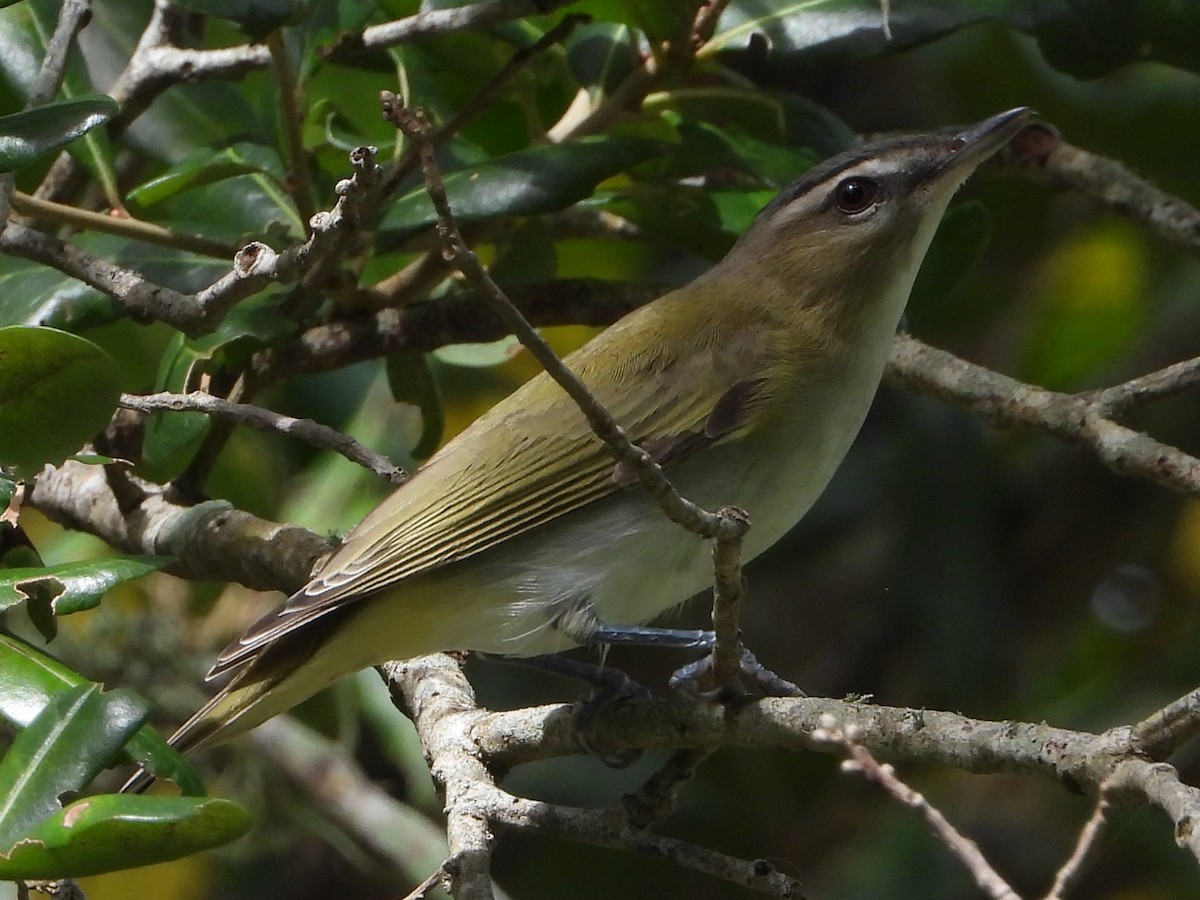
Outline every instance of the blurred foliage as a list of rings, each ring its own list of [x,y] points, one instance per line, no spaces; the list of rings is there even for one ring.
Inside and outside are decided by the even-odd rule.
[[[1152,0],[893,0],[885,33],[877,0],[733,1],[687,63],[677,61],[696,3],[584,0],[552,14],[472,30],[422,34],[388,49],[356,53],[345,35],[419,10],[415,0],[188,0],[172,20],[174,41],[203,50],[266,41],[275,63],[226,80],[172,80],[128,122],[100,92],[112,90],[151,14],[152,0],[98,0],[53,104],[22,112],[60,7],[54,0],[24,0],[0,11],[0,166],[26,194],[61,166],[49,199],[236,247],[252,239],[281,250],[305,238],[305,208],[330,209],[354,146],[375,145],[382,163],[401,160],[406,149],[379,114],[379,91],[395,90],[444,124],[569,11],[592,15],[559,44],[534,55],[438,151],[469,238],[507,286],[582,276],[666,285],[683,283],[723,254],[768,198],[813,163],[871,131],[944,127],[1031,104],[1074,143],[1120,160],[1191,204],[1200,204],[1200,5]],[[853,451],[819,505],[791,535],[750,567],[745,639],[765,663],[817,695],[871,694],[880,702],[1095,729],[1132,721],[1195,686],[1200,640],[1200,502],[1109,473],[1085,452],[1041,435],[999,433],[945,405],[885,390]],[[907,322],[914,333],[991,367],[1056,389],[1090,390],[1200,354],[1200,265],[1176,249],[1074,196],[984,172],[963,190],[924,266]],[[79,450],[108,420],[121,390],[233,390],[258,354],[317,326],[362,318],[354,288],[396,286],[432,246],[432,211],[412,170],[328,285],[275,286],[239,304],[214,333],[199,338],[133,320],[105,294],[37,263],[0,255],[0,463],[24,477]],[[723,752],[706,763],[664,830],[799,873],[811,898],[969,897],[969,881],[917,822],[823,756]],[[137,567],[25,511],[19,524],[51,570],[120,584],[96,607],[64,618],[49,651],[69,668],[16,641],[1,671],[5,699],[30,702],[23,717],[0,711],[26,741],[37,710],[89,695],[88,679],[135,690],[157,701],[156,724],[177,724],[198,703],[197,680],[215,650],[278,599],[158,575],[131,582]],[[394,897],[403,891],[390,867],[358,847],[242,743],[197,761],[217,775],[214,790],[247,803],[259,823],[239,843],[171,865],[83,880],[88,897],[252,897]],[[505,341],[406,352],[250,387],[253,403],[330,424],[411,465],[536,371],[527,354]],[[388,490],[350,463],[277,436],[232,429],[190,413],[154,414],[127,453],[141,475],[326,533],[346,530]],[[1038,892],[1067,854],[1091,802],[1029,779],[906,767],[904,773],[970,835],[1022,892]],[[499,844],[495,877],[514,897],[749,896],[658,861],[508,835]],[[333,690],[300,710],[310,724],[345,737],[371,775],[436,819],[439,812],[410,734],[362,691]],[[1196,894],[1194,864],[1174,847],[1165,818],[1146,810],[1121,814],[1079,896],[1165,898]],[[210,286],[230,265],[181,241],[148,242],[74,222],[42,219],[39,228],[183,293]],[[505,784],[530,795],[578,803],[611,803],[650,772],[654,759],[621,773],[586,757],[516,770]],[[525,672],[473,662],[482,700],[497,707],[575,697],[579,688]],[[1184,395],[1140,411],[1131,424],[1195,454],[1200,448],[1195,397]],[[665,73],[636,109],[575,135],[570,128],[624,90],[648,53]],[[36,640],[22,572],[0,582],[7,626]],[[609,659],[646,684],[659,685],[680,659],[614,650]],[[121,756],[123,739],[103,744],[72,790]],[[546,329],[557,351],[569,352],[594,332],[578,326]],[[165,753],[131,717],[126,755]],[[205,839],[232,837],[246,823],[223,805]],[[59,780],[37,794],[39,819],[53,832]],[[439,302],[444,286],[423,284],[393,303]],[[1186,748],[1173,762],[1195,783],[1200,756]],[[38,368],[43,343],[69,365]],[[703,625],[702,601],[672,623]],[[289,123],[285,95],[296,98],[301,121]],[[15,497],[14,479],[0,476],[0,497]],[[25,551],[13,565],[42,566]]]

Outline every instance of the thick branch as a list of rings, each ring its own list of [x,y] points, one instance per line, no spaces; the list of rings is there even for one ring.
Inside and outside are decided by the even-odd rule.
[[[189,507],[173,500],[159,488],[126,475],[120,477],[126,484],[119,502],[104,467],[69,462],[60,467],[42,471],[28,497],[29,504],[63,526],[86,531],[127,552],[175,556],[178,561],[168,570],[182,577],[203,580],[235,581],[257,590],[281,590],[289,594],[307,582],[315,562],[331,549],[331,542],[303,529],[263,520],[216,500]]]

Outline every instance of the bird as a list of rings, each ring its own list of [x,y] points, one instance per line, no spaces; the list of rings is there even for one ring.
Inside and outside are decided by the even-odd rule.
[[[806,171],[765,206],[725,257],[698,278],[630,313],[564,359],[634,442],[658,462],[681,495],[710,510],[730,504],[746,511],[752,523],[744,539],[743,558],[748,561],[773,544],[803,517],[831,479],[867,415],[922,260],[953,195],[970,174],[1026,124],[1033,112],[1020,106],[964,128],[880,139],[840,153]],[[207,678],[233,677],[169,739],[184,753],[233,737],[296,705],[344,675],[385,661],[456,648],[512,657],[540,656],[621,636],[653,633],[644,625],[712,583],[708,543],[667,519],[654,500],[613,459],[568,395],[543,372],[492,408],[454,438],[358,524],[304,586],[219,653]]]

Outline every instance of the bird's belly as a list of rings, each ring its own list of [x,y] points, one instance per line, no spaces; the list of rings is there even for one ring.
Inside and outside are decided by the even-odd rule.
[[[585,609],[608,624],[643,624],[708,587],[713,580],[711,544],[667,519],[655,502],[635,486],[506,543],[504,548],[463,562],[464,576],[477,583],[487,581],[490,603],[474,604],[462,627],[460,646],[504,655],[527,656],[560,651],[580,643],[561,627],[563,620],[578,621],[577,613]],[[752,438],[714,447],[668,472],[682,495],[710,510],[728,504],[747,510],[752,524],[742,548],[745,561],[759,554],[794,526],[819,496],[858,430],[863,412],[846,428],[816,428],[790,435],[770,435],[769,442],[751,447]],[[820,442],[812,435],[834,435]]]

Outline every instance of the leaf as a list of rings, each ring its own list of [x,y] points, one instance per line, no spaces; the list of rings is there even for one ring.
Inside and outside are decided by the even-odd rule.
[[[1000,19],[1027,29],[1033,24],[1031,5],[1023,0],[912,0],[887,6],[890,40],[884,30],[884,7],[876,0],[804,0],[767,4],[754,0],[732,0],[719,21],[719,30],[701,52],[704,56],[719,50],[746,50],[754,34],[766,40],[770,61],[790,65],[836,60],[841,64],[906,49],[982,21]]]
[[[122,582],[137,579],[172,562],[171,557],[151,556],[137,556],[68,563],[48,567],[0,569],[0,610],[27,601],[44,608],[45,615],[54,617],[66,615],[95,607],[106,592]],[[49,642],[54,635],[40,629]]]
[[[166,797],[108,794],[77,801],[29,829],[11,849],[0,855],[0,880],[74,878],[169,861],[234,841],[249,830],[252,818],[239,804],[217,798]]]
[[[596,185],[660,151],[663,147],[658,142],[615,136],[581,139],[559,145],[534,147],[449,173],[444,178],[451,206],[459,221],[466,222],[505,216],[535,215],[563,209],[591,195]],[[380,247],[386,250],[435,223],[437,218],[423,186],[411,191],[394,202],[381,221]]]
[[[508,362],[521,350],[521,344],[515,336],[510,335],[497,341],[484,343],[447,344],[432,351],[431,356],[438,361],[447,365],[471,368],[488,368]]]
[[[399,403],[407,403],[415,406],[420,410],[422,418],[422,431],[417,443],[411,450],[411,455],[416,459],[426,459],[436,450],[441,440],[444,426],[444,415],[442,398],[425,354],[415,351],[391,354],[387,360],[387,379],[393,398]]]
[[[124,743],[140,726],[149,712],[149,704],[127,691],[102,693],[98,685],[79,685],[56,694],[30,724],[17,736],[0,762],[0,847],[9,847],[26,831],[39,821],[61,810],[60,797],[65,793],[80,790],[117,757]]]
[[[9,172],[27,165],[43,154],[62,147],[111,118],[120,109],[114,99],[104,95],[91,96],[52,103],[27,111],[0,117],[0,172]]]
[[[129,191],[127,199],[144,209],[187,190],[241,175],[264,174],[280,183],[285,176],[284,167],[278,154],[274,149],[258,144],[242,141],[215,152],[210,149],[197,151],[165,172]]]
[[[31,646],[8,635],[0,634],[0,717],[15,727],[23,728],[29,725],[52,698],[70,688],[92,684],[59,662]],[[125,751],[130,759],[160,777],[171,778],[185,795],[203,795],[203,783],[184,757],[168,745],[158,733],[148,726],[144,726],[126,743]]]
[[[82,338],[56,329],[13,326],[0,329],[0,434],[5,435],[0,447],[0,463],[31,476],[47,463],[57,464],[106,426],[121,392],[121,371],[100,347]]]
[[[650,234],[712,260],[720,259],[728,250],[762,208],[777,193],[772,190],[742,191],[724,191],[708,190],[681,184],[636,184],[622,189],[603,201],[604,208],[633,222]]]
[[[1038,0],[909,0],[887,6],[890,38],[884,33],[884,7],[876,0],[803,0],[767,5],[755,0],[733,0],[722,15],[719,32],[700,52],[701,57],[720,51],[748,49],[752,35],[765,42],[772,63],[794,65],[836,60],[839,64],[895,53],[985,21],[999,21],[1036,37],[1049,63],[1078,77],[1095,78],[1135,60],[1156,59],[1195,70],[1200,67],[1195,48],[1200,40],[1200,7],[1192,3],[1166,3],[1155,0]]]
[[[301,0],[173,0],[174,4],[201,14],[210,15],[237,22],[251,39],[260,40],[285,25],[293,23],[303,11],[306,4]]]

